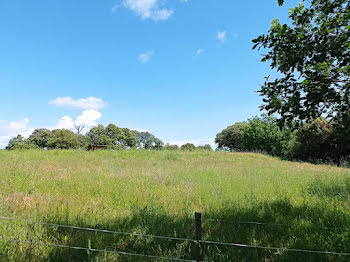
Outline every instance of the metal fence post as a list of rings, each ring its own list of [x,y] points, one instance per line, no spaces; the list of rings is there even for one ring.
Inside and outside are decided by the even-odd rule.
[[[196,251],[196,261],[201,262],[203,261],[203,253],[201,245],[199,241],[202,240],[202,226],[201,213],[199,212],[195,212],[195,239],[197,240]]]

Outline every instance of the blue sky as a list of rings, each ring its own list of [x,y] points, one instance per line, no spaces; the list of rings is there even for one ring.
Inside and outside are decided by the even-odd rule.
[[[268,65],[260,63],[260,52],[252,50],[252,39],[268,30],[272,20],[278,18],[286,23],[289,8],[297,4],[296,0],[287,0],[285,6],[279,7],[276,0],[252,0],[248,1],[216,0],[107,0],[103,1],[59,0],[47,1],[5,0],[0,2],[0,104],[0,146],[4,146],[9,138],[19,133],[28,134],[36,127],[59,128],[71,128],[74,122],[83,122],[90,126],[110,123],[139,130],[148,130],[166,142],[181,144],[187,141],[199,144],[212,143],[217,133],[227,126],[258,114],[261,100],[256,91],[263,82],[263,77],[272,73]]]

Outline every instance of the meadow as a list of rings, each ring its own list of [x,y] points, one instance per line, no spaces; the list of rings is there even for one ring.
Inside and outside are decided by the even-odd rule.
[[[69,151],[60,150],[46,151],[42,150],[10,151],[0,150],[0,217],[16,218],[21,221],[0,219],[0,236],[22,242],[10,242],[0,238],[0,261],[166,261],[162,259],[149,259],[104,252],[95,252],[40,245],[38,242],[152,255],[192,260],[195,242],[147,238],[135,235],[120,235],[29,223],[20,219],[116,231],[194,239],[194,211],[201,212],[203,217],[203,240],[300,249],[343,252],[350,252],[350,169],[332,166],[284,161],[278,158],[254,153],[234,153],[199,151],[149,151],[143,150],[90,152],[74,150]],[[350,256],[293,252],[203,244],[204,261],[350,261]],[[254,221],[268,224],[247,224],[238,221]]]

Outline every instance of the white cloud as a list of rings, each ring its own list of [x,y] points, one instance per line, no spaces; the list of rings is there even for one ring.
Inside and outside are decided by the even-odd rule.
[[[33,132],[34,128],[29,127],[29,122],[31,121],[27,118],[25,118],[18,121],[12,121],[0,120],[0,148],[1,148],[5,147],[10,139],[20,134],[25,137],[27,137]]]
[[[75,121],[70,117],[69,116],[65,116],[60,119],[54,128],[48,128],[51,129],[67,129],[72,130],[74,129],[74,125],[80,125],[84,124],[87,127],[93,127],[99,125],[96,121],[100,119],[102,115],[99,111],[91,109],[90,110],[86,110],[81,113],[76,119]]]
[[[166,20],[172,16],[173,12],[171,9],[161,8],[161,3],[160,5],[161,0],[123,0],[121,6],[128,9],[132,11],[138,16],[139,16],[143,19],[151,19],[156,21],[159,20]],[[119,6],[120,5],[116,5],[112,7],[112,12],[115,12]]]
[[[99,111],[90,109],[92,110],[87,110],[82,112],[82,114],[78,116],[75,122],[76,125],[79,125],[84,124],[84,125],[89,127],[96,126],[98,125],[96,121],[102,117],[102,115]]]
[[[196,51],[196,55],[198,55],[202,54],[205,50],[203,49],[199,49]]]
[[[148,52],[140,54],[138,58],[142,63],[146,63],[150,60],[154,53],[154,51],[148,51]]]
[[[218,31],[217,34],[217,38],[220,42],[224,43],[227,39],[227,31],[225,30],[223,31]]]
[[[75,100],[70,97],[57,97],[57,98],[49,102],[49,103],[58,107],[72,108],[84,110],[91,109],[97,110],[105,107],[107,105],[106,104],[102,99],[94,97],[90,97],[77,99]]]
[[[65,116],[61,118],[56,125],[55,128],[48,128],[51,129],[73,129],[74,127],[74,123],[72,118],[68,116]]]

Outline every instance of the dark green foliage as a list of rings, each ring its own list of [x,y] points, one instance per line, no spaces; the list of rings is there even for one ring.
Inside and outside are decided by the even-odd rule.
[[[264,115],[261,117],[255,117],[248,120],[248,124],[243,130],[242,139],[242,143],[245,150],[252,151],[263,151],[275,155],[282,155],[284,149],[287,145],[289,141],[291,136],[291,132],[288,128],[284,127],[280,129],[275,118],[268,116]]]
[[[264,98],[264,104],[261,108],[266,110],[271,114],[276,113],[281,116],[280,121],[282,127],[285,122],[289,124],[295,121],[300,124],[307,121],[323,116],[336,122],[340,122],[346,129],[350,128],[350,19],[350,0],[310,0],[306,8],[302,3],[290,10],[291,25],[281,24],[278,20],[274,20],[267,35],[262,35],[253,40],[255,48],[265,48],[269,51],[263,55],[262,62],[269,61],[272,68],[277,70],[281,77],[274,79],[267,78],[259,92]],[[283,0],[278,2],[283,5]]]
[[[198,146],[197,149],[211,151],[213,151],[212,147],[208,144],[206,144],[204,145]]]
[[[181,150],[193,151],[197,148],[196,147],[194,144],[191,143],[187,143],[181,146]]]
[[[54,149],[71,149],[78,148],[80,144],[79,137],[71,131],[70,130],[62,129],[55,129],[57,130],[53,130],[48,140],[47,145],[49,148]]]
[[[51,131],[47,129],[43,128],[39,129],[35,129],[31,135],[29,136],[28,141],[36,145],[40,148],[46,148],[48,147],[48,143],[47,145],[50,135],[51,137]]]
[[[103,125],[98,125],[98,126],[91,128],[89,132],[85,135],[87,136],[89,140],[89,144],[94,145],[103,145],[112,146],[113,144],[113,142],[110,136],[108,135],[106,130]]]
[[[229,148],[231,152],[232,151],[240,151],[245,150],[243,143],[242,137],[244,128],[248,126],[249,125],[245,122],[238,122],[228,127],[221,132],[216,136],[215,143],[217,143],[219,148]]]
[[[30,149],[36,149],[39,147],[35,144],[34,144],[27,140],[21,135],[16,135],[18,136],[10,140],[7,147],[5,148],[8,150],[13,150]]]
[[[307,124],[295,131],[294,136],[290,143],[290,147],[287,154],[290,158],[294,158],[302,160],[335,160],[336,143],[334,135],[333,128],[332,124],[327,121],[323,118],[319,118]]]

